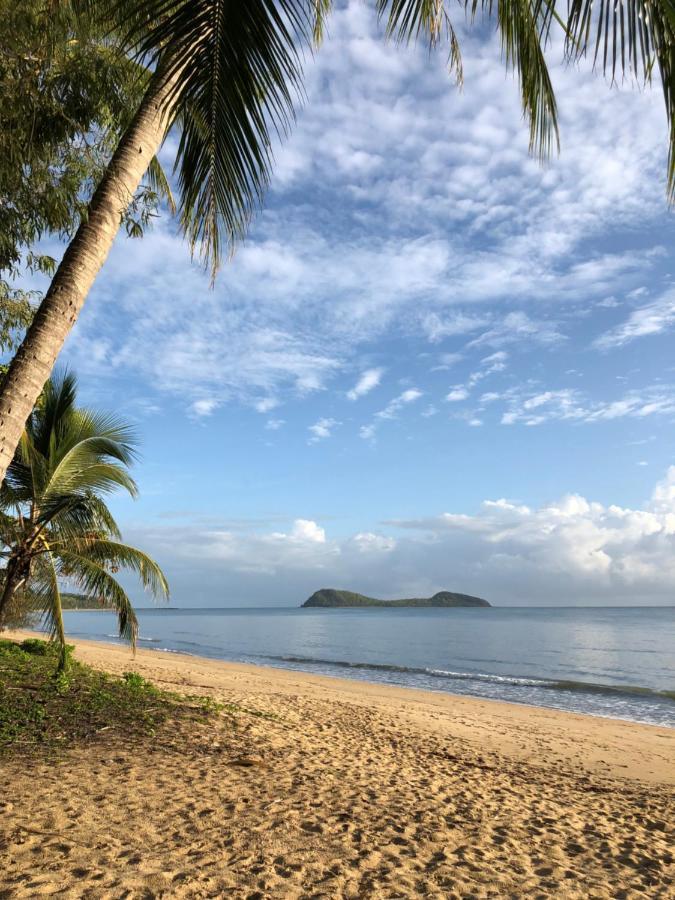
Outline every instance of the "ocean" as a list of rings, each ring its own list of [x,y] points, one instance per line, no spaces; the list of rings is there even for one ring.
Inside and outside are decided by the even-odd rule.
[[[675,608],[567,608],[413,609],[320,609],[274,608],[139,609],[141,647],[382,683],[554,708],[675,728]],[[66,630],[70,636],[115,642],[115,617],[107,612],[66,612]]]

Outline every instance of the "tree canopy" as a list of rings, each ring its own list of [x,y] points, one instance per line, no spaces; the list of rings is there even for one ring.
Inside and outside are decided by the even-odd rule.
[[[149,77],[145,69],[119,52],[92,20],[68,2],[53,3],[48,0],[0,0],[0,213],[0,352],[13,349],[29,322],[38,296],[34,291],[16,289],[15,279],[23,273],[52,274],[56,261],[38,247],[38,241],[50,235],[70,239],[84,216],[92,193],[106,167],[121,134],[142,97]],[[156,160],[124,217],[128,234],[139,236],[157,209],[160,196],[169,196],[166,180]]]

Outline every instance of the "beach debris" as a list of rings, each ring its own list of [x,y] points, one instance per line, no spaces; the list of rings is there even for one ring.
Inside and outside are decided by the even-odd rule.
[[[249,755],[242,755],[244,756],[235,757],[229,760],[229,765],[237,766],[245,768],[260,767],[265,767],[265,761],[261,756]]]

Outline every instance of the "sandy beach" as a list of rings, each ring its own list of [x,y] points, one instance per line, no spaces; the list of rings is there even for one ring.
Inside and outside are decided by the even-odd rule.
[[[13,757],[1,762],[0,827],[0,897],[173,898],[521,898],[663,898],[675,896],[675,730],[534,708],[142,650],[133,659],[127,648],[76,640],[78,659],[115,674],[133,669],[160,686],[186,693],[208,695],[238,708],[188,735],[172,729],[130,746],[123,734],[102,734],[100,743],[62,753],[56,760]]]

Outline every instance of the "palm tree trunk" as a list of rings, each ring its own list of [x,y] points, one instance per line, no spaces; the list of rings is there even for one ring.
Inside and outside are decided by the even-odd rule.
[[[168,77],[162,67],[153,75],[140,107],[122,138],[101,181],[92,197],[86,221],[82,222],[66,251],[51,284],[19,349],[11,364],[0,393],[0,482],[4,479],[27,420],[53,367],[58,355],[82,308],[90,289],[112,246],[122,218],[150,163],[162,143],[167,127],[169,101],[180,74],[175,66]]]
[[[14,595],[22,580],[17,570],[14,559],[9,559],[5,574],[5,580],[0,598],[0,630],[3,630],[7,609]]]

